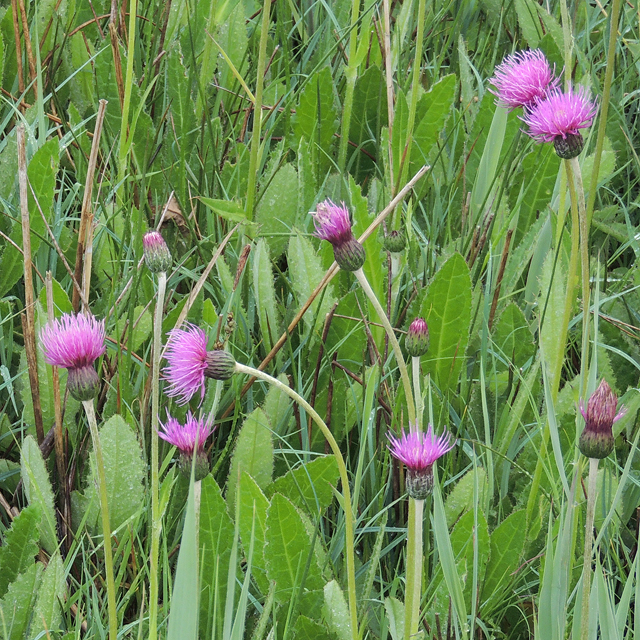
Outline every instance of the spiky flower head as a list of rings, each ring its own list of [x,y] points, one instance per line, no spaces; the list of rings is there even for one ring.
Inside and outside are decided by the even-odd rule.
[[[186,476],[190,476],[194,453],[196,457],[195,470],[195,479],[199,480],[205,477],[209,472],[209,464],[205,450],[205,442],[214,430],[210,422],[202,418],[197,419],[189,412],[184,426],[180,424],[178,420],[168,415],[168,421],[160,424],[159,436],[179,449],[180,455],[178,464],[180,469]]]
[[[427,323],[422,317],[416,317],[409,327],[405,340],[405,346],[408,352],[411,357],[419,357],[427,353],[429,346],[429,332]]]
[[[162,235],[156,231],[149,231],[143,237],[143,246],[145,261],[149,270],[155,273],[166,272],[170,269],[172,263],[172,259],[170,251]]]
[[[614,447],[614,439],[612,429],[614,423],[626,414],[626,408],[622,407],[617,411],[617,397],[606,381],[602,379],[601,383],[588,400],[586,410],[583,401],[580,402],[580,410],[585,421],[585,427],[579,439],[578,447],[587,458],[601,459],[607,457]]]
[[[434,434],[433,428],[430,424],[426,433],[418,430],[413,430],[406,434],[403,428],[401,437],[397,437],[388,433],[387,436],[390,442],[389,449],[392,455],[407,467],[406,487],[410,497],[419,500],[423,500],[431,493],[433,485],[433,465],[437,459],[444,455],[454,447],[457,441],[446,430],[440,437]]]
[[[490,90],[497,98],[497,104],[510,110],[520,107],[530,108],[545,96],[546,92],[557,87],[558,79],[554,77],[554,71],[541,50],[534,50],[520,51],[506,57],[502,63],[496,67],[494,75],[490,82],[495,88]]]
[[[90,400],[96,396],[99,391],[100,384],[98,375],[94,367],[95,360],[105,353],[105,331],[104,320],[98,322],[93,316],[83,315],[64,314],[59,318],[47,323],[40,334],[45,360],[48,364],[68,369],[67,383],[69,391],[74,398],[80,401]]]
[[[575,92],[571,89],[566,93],[559,90],[555,90],[549,93],[546,99],[539,102],[532,108],[526,111],[522,119],[528,126],[527,134],[539,142],[553,142],[558,156],[564,159],[570,159],[578,156],[583,149],[584,143],[580,129],[590,126],[597,112],[597,104],[591,100],[585,88],[580,86]]]
[[[333,246],[335,260],[340,268],[347,271],[356,271],[361,268],[365,260],[365,251],[361,244],[357,242],[352,231],[349,213],[344,202],[339,205],[334,204],[331,200],[327,199],[317,205],[314,215],[315,234],[318,238],[329,241]]]
[[[386,250],[392,253],[400,253],[406,248],[406,236],[404,230],[400,229],[401,230],[393,230],[385,235],[383,245]]]
[[[163,369],[164,378],[170,383],[166,393],[169,397],[176,397],[178,404],[186,404],[199,389],[204,399],[206,377],[218,380],[227,380],[233,375],[235,368],[235,360],[231,354],[223,350],[207,351],[207,337],[205,332],[200,328],[194,325],[189,325],[187,330],[175,329],[170,332],[168,344],[165,355],[169,365]]]

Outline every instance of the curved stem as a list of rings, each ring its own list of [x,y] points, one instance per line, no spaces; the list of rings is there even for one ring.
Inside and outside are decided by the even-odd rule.
[[[98,431],[93,400],[82,401],[87,418],[96,456],[96,463],[98,479],[98,487],[104,541],[106,584],[107,588],[109,629],[109,640],[117,640],[117,613],[112,551],[111,544],[111,533],[104,463],[100,439]]]
[[[267,382],[278,388],[305,409],[308,414],[320,429],[325,437],[335,457],[338,467],[343,489],[343,506],[345,513],[345,549],[347,569],[348,593],[352,638],[357,640],[359,636],[358,631],[354,551],[354,523],[348,474],[342,454],[333,435],[321,417],[305,399],[287,385],[263,371],[236,362],[235,372],[249,375]]]
[[[409,498],[409,505],[407,543],[407,558],[405,604],[405,617],[404,636],[405,640],[409,640],[418,633],[422,575],[423,514],[425,501]]]
[[[424,405],[420,385],[420,357],[412,357],[412,374],[417,416],[417,427],[418,431],[423,431],[423,421]]]
[[[404,358],[393,328],[385,312],[369,284],[367,279],[362,269],[358,269],[357,271],[353,272],[359,283],[376,310],[388,336],[396,357],[401,377],[404,387],[407,405],[407,409],[410,426],[410,430],[413,430],[416,422],[416,413],[413,396],[412,387]]]
[[[593,530],[595,511],[596,485],[599,459],[589,458],[589,469],[588,488],[584,554],[584,559],[582,589],[581,624],[581,640],[588,640],[589,636],[589,606],[591,575],[591,565],[593,534]]]
[[[167,279],[165,272],[159,272],[158,277],[158,290],[154,322],[152,373],[152,405],[151,428],[151,494],[152,510],[150,572],[149,627],[148,640],[157,640],[158,587],[158,566],[159,544],[161,526],[159,510],[159,479],[158,470],[159,466],[158,451],[159,403],[159,381],[161,350],[162,318]]]

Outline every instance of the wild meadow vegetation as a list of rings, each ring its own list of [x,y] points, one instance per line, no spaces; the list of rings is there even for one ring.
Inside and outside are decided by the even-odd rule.
[[[379,0],[112,0],[4,0],[0,17],[0,637],[6,640],[52,638],[251,639],[640,639],[640,455],[637,450],[640,364],[640,210],[640,11],[634,2]],[[526,136],[527,109],[496,104],[495,71],[508,54],[538,48],[555,70],[557,90],[581,92],[598,106],[576,158],[562,160],[553,145]],[[330,236],[351,226],[365,251]]]

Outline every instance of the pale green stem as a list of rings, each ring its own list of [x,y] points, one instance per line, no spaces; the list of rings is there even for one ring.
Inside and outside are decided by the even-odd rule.
[[[355,544],[354,533],[354,520],[351,499],[349,480],[345,463],[339,447],[333,435],[320,416],[306,400],[286,384],[264,372],[246,365],[236,363],[235,372],[245,374],[267,382],[280,390],[301,406],[313,420],[320,429],[327,441],[336,459],[342,484],[343,494],[343,506],[345,513],[345,548],[347,571],[348,595],[351,625],[352,640],[358,640],[359,636],[358,631],[354,548]]]
[[[262,106],[265,68],[266,64],[266,52],[271,4],[271,0],[264,0],[262,12],[262,16],[257,73],[253,123],[250,156],[249,171],[247,183],[247,195],[245,213],[248,220],[252,220],[256,188],[262,121]]]
[[[409,498],[408,530],[407,535],[407,556],[406,579],[404,640],[409,640],[418,633],[420,612],[422,569],[423,521],[424,501]]]
[[[413,396],[412,388],[404,358],[393,328],[384,310],[370,286],[366,277],[361,268],[353,272],[363,290],[373,305],[388,336],[396,357],[405,392],[410,429],[413,429],[416,421],[416,413]]]
[[[590,224],[595,201],[599,170],[606,130],[607,119],[613,74],[615,63],[615,52],[617,37],[621,0],[613,0],[611,10],[610,33],[607,57],[607,62],[602,96],[600,104],[599,120],[597,138],[592,171],[589,188],[589,193],[586,211],[587,224]]]
[[[98,489],[104,541],[105,565],[108,606],[109,630],[109,640],[117,640],[117,613],[112,550],[111,545],[111,533],[104,463],[100,438],[98,431],[93,400],[82,401],[85,410],[95,451],[98,480]]]
[[[570,75],[572,67],[571,61],[572,55],[572,46],[573,42],[572,29],[568,12],[566,0],[561,0],[561,13],[563,33],[564,49],[564,62],[565,66],[564,73],[564,81],[565,91],[568,91],[571,85],[571,80]]]
[[[161,271],[158,275],[158,290],[154,324],[152,374],[152,404],[151,427],[151,492],[152,514],[150,572],[149,629],[148,636],[149,640],[157,640],[158,589],[158,566],[159,544],[161,528],[159,505],[159,477],[158,438],[159,416],[159,382],[161,351],[162,319],[166,286],[166,273]]]
[[[356,54],[357,54],[357,38],[358,34],[357,23],[359,18],[360,0],[352,0],[352,5],[350,29],[349,54],[348,64],[345,70],[346,83],[345,98],[343,106],[341,136],[339,147],[338,166],[340,175],[344,175],[346,164],[346,160],[351,118],[352,114],[355,85],[357,77]]]
[[[582,589],[581,626],[581,640],[588,640],[589,636],[589,606],[591,575],[592,569],[591,565],[593,538],[593,531],[595,511],[596,487],[597,475],[599,459],[589,458],[589,467],[588,488],[585,539],[584,548],[584,559]]]
[[[422,432],[423,430],[423,422],[424,404],[423,402],[420,384],[420,357],[412,357],[412,373],[416,406],[417,420],[417,431]],[[410,425],[410,431],[411,429],[411,423]]]

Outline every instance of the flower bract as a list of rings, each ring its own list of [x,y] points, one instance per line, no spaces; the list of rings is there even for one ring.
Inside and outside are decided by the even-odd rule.
[[[164,272],[168,271],[172,263],[172,258],[168,247],[162,235],[156,231],[149,231],[143,237],[143,246],[145,261],[149,269],[155,273]]]
[[[579,439],[578,445],[581,452],[589,458],[601,459],[609,455],[614,448],[613,424],[626,413],[626,409],[622,406],[618,412],[617,407],[618,399],[604,378],[598,387],[588,400],[586,410],[583,402],[580,403],[580,409],[585,422],[585,427]]]

